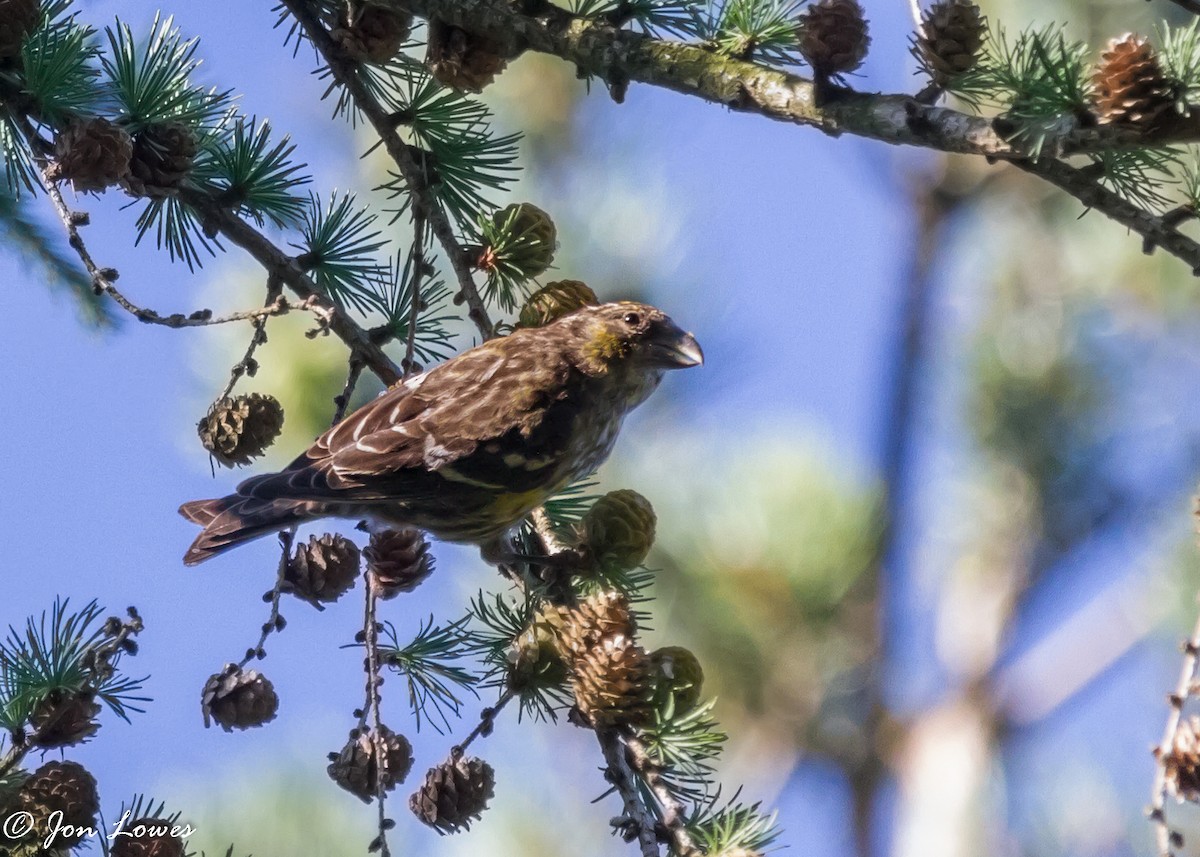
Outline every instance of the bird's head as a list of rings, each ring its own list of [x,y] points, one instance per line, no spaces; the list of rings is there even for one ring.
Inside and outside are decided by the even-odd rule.
[[[660,375],[663,370],[692,367],[703,363],[703,353],[695,338],[677,325],[662,311],[650,305],[624,301],[585,307],[563,320],[575,328],[580,340],[581,356],[586,367],[595,373],[606,373],[618,368]]]

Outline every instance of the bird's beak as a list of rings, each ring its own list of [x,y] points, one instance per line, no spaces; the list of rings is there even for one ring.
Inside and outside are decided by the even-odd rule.
[[[663,322],[650,338],[650,353],[655,364],[667,369],[686,368],[703,364],[703,353],[700,346],[692,334],[684,331],[668,320]]]

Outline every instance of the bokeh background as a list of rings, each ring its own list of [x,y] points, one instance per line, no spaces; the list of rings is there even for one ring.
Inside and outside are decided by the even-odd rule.
[[[524,56],[486,93],[505,129],[524,131],[524,175],[514,195],[550,210],[560,227],[559,276],[586,280],[604,297],[643,297],[661,305],[704,343],[707,365],[675,376],[628,424],[602,484],[638,489],[660,513],[653,645],[683,643],[700,654],[730,742],[721,777],[746,798],[777,807],[786,853],[838,855],[1121,855],[1153,852],[1143,812],[1182,638],[1191,626],[1196,584],[1190,501],[1200,466],[1200,289],[1179,262],[1145,255],[1121,228],[1012,169],[788,127],[637,85],[619,106],[552,57]],[[147,674],[152,704],[128,726],[108,714],[96,740],[71,754],[97,773],[109,816],[135,792],[150,792],[199,828],[192,848],[269,856],[364,854],[375,813],[326,779],[326,753],[341,747],[361,696],[360,654],[349,648],[361,607],[352,595],[325,612],[285,601],[288,624],[262,665],[283,698],[279,717],[266,728],[233,735],[201,726],[200,686],[256,639],[277,556],[268,540],[192,570],[179,561],[194,532],[174,511],[182,500],[225,493],[243,475],[211,471],[193,428],[244,349],[249,328],[172,331],[120,318],[99,326],[68,292],[50,288],[9,244],[0,254],[4,455],[0,628],[47,609],[57,595],[140,609],[148,625],[130,671]],[[616,800],[589,803],[605,790],[592,736],[567,725],[517,723],[510,711],[478,749],[498,770],[495,804],[470,834],[442,839],[413,821],[397,799],[394,854],[632,854],[607,828]],[[322,189],[371,187],[380,173],[364,138],[331,117],[307,56],[293,61],[268,2],[213,0],[166,7],[186,34],[202,37],[203,81],[240,89],[243,109],[292,134]],[[132,298],[161,312],[248,308],[261,292],[261,273],[239,252],[219,256],[193,276],[151,246],[132,247],[134,212],[115,196],[83,203],[94,216],[85,238]],[[281,398],[290,422],[273,464],[289,458],[327,423],[344,378],[344,351],[335,340],[305,338],[303,318],[273,321],[258,377],[243,385]],[[1178,16],[1169,2],[985,2],[990,18],[1011,28],[1060,20],[1092,44]],[[429,616],[457,618],[474,592],[501,584],[471,551],[438,546],[439,571],[420,591],[384,606],[403,634]],[[907,2],[864,0],[875,42],[856,86],[887,91],[915,89]],[[386,721],[415,740],[418,773],[442,758],[454,737],[414,731],[399,681],[384,686]],[[158,4],[144,0],[78,0],[83,15],[98,27],[120,18],[145,32]],[[1187,829],[1200,828],[1200,812],[1185,807],[1172,816]],[[467,699],[461,736],[487,701]]]

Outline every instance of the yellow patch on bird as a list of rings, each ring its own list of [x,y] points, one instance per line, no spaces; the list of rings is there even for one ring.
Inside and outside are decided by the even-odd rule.
[[[551,494],[542,489],[534,489],[529,491],[516,493],[509,493],[498,496],[491,505],[490,512],[498,518],[518,518],[523,516],[546,500]]]
[[[622,357],[628,352],[629,343],[610,331],[602,329],[595,334],[584,347],[585,356],[589,359],[602,365],[606,365],[613,360]]]

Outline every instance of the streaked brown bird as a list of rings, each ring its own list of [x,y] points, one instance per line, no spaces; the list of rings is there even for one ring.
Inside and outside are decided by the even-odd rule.
[[[180,514],[205,528],[183,558],[191,566],[247,541],[317,518],[336,517],[367,519],[382,525],[417,527],[444,541],[493,546],[530,512],[572,482],[594,471],[610,454],[624,417],[657,387],[665,370],[699,365],[704,359],[697,341],[657,308],[639,303],[621,302],[585,307],[542,327],[518,330],[467,351],[430,370],[404,380],[330,429],[283,471],[249,478],[228,497],[184,503]]]

